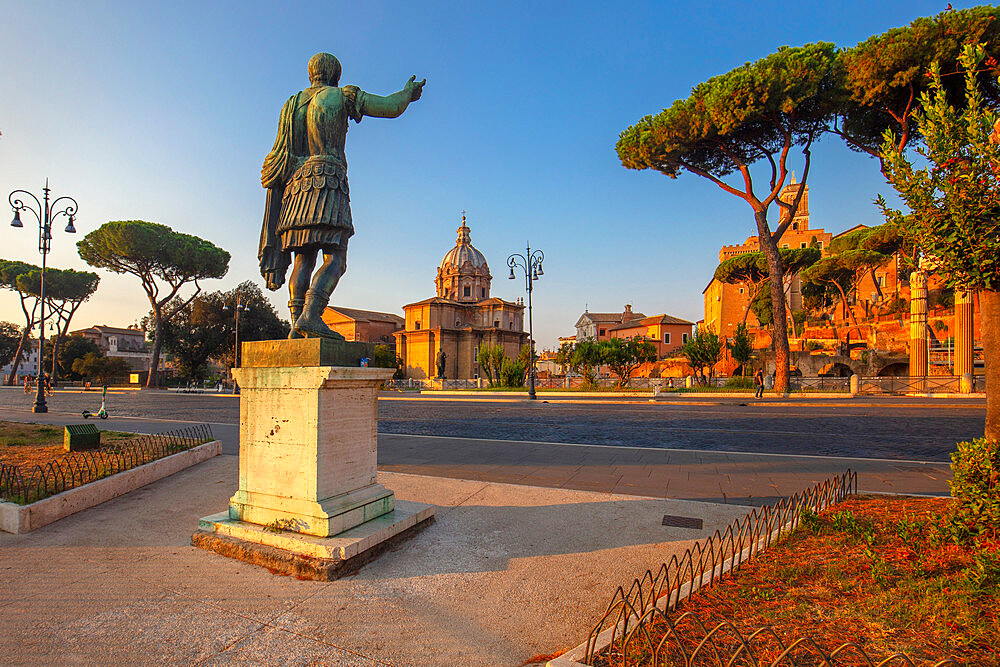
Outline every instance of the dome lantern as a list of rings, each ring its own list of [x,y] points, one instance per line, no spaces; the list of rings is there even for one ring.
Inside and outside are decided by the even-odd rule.
[[[461,302],[476,302],[489,298],[491,277],[485,256],[471,244],[471,231],[466,222],[466,217],[463,210],[462,225],[458,228],[456,245],[445,254],[438,268],[436,280],[437,293],[439,297]]]

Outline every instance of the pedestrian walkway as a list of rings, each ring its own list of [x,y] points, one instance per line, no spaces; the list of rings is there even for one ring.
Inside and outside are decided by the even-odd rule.
[[[192,547],[189,542],[199,517],[220,511],[237,486],[237,457],[221,456],[136,491],[24,535],[0,534],[0,662],[15,665],[63,664],[444,665],[516,665],[533,656],[578,644],[603,612],[616,588],[685,550],[692,541],[724,527],[748,510],[743,507],[380,472],[379,480],[401,499],[436,504],[436,522],[347,578],[332,582],[302,581]],[[662,525],[664,514],[702,519],[701,530]]]
[[[580,643],[604,610],[616,586],[625,585],[750,509],[803,490],[849,469],[858,471],[860,491],[947,494],[950,472],[947,463],[726,452],[379,433],[379,482],[394,490],[400,499],[435,504],[437,521],[350,577],[334,582],[299,581],[189,546],[198,518],[224,509],[237,484],[238,457],[222,456],[25,535],[0,534],[0,641],[8,664],[125,663],[392,665],[512,665]],[[177,427],[187,422],[169,418],[119,417],[100,425],[148,432]],[[71,414],[31,415],[3,409],[0,418],[59,424],[79,421]],[[237,425],[219,422],[212,427],[231,453],[238,451]],[[664,515],[703,520],[702,530],[663,526]]]

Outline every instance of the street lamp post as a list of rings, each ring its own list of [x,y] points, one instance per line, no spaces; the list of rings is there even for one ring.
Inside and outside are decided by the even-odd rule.
[[[74,198],[67,196],[61,196],[50,202],[50,189],[46,178],[42,203],[30,192],[23,190],[16,190],[10,193],[9,202],[15,215],[10,226],[22,229],[23,224],[20,218],[20,211],[28,211],[35,215],[39,226],[39,251],[42,257],[39,300],[40,314],[39,312],[38,363],[36,375],[36,400],[31,410],[35,413],[44,413],[48,411],[46,403],[42,375],[42,363],[44,347],[45,307],[45,279],[46,259],[51,247],[51,224],[60,215],[67,215],[68,221],[64,231],[68,233],[76,233],[74,223],[78,205]],[[35,207],[21,199],[22,194],[35,201]]]
[[[241,300],[243,298],[237,295],[236,304],[234,308],[235,318],[235,338],[234,361],[234,368],[239,366],[239,316],[241,311],[246,312],[249,308],[246,302]],[[239,394],[239,389],[234,380],[234,393]],[[223,311],[229,311],[228,304],[223,304]]]
[[[528,297],[530,357],[529,376],[529,399],[536,400],[535,381],[535,358],[533,333],[532,300],[533,282],[544,274],[542,264],[545,254],[540,250],[531,250],[529,241],[526,247],[526,253],[522,255],[518,253],[511,254],[508,258],[507,263],[510,268],[509,280],[516,279],[514,268],[520,268],[525,274],[525,286]]]

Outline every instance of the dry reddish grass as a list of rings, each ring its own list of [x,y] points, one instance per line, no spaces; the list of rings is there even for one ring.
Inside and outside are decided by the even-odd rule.
[[[59,460],[68,454],[63,449],[63,428],[40,424],[0,421],[0,463],[28,468],[37,465],[43,465],[54,460]],[[109,444],[130,438],[135,434],[110,431],[102,431],[101,438],[102,444]]]
[[[952,543],[943,516],[948,500],[905,497],[856,497],[806,520],[803,527],[742,567],[737,574],[704,591],[670,616],[676,620],[689,611],[708,629],[729,621],[745,636],[763,626],[770,626],[787,646],[798,637],[810,636],[828,652],[849,641],[857,642],[876,663],[896,652],[906,653],[918,664],[951,658],[968,665],[1000,665],[1000,592],[995,568],[993,582],[975,578],[974,548]],[[758,664],[768,664],[780,654],[777,642],[764,639],[755,645]],[[630,653],[629,665],[651,665],[650,643],[644,636]],[[685,632],[697,642],[705,633],[690,616],[684,620]],[[651,645],[656,647],[666,634],[665,622],[651,623]],[[670,661],[678,655],[666,645],[658,651],[661,664],[685,664]],[[837,664],[868,665],[858,654],[847,654]],[[796,664],[822,664],[819,659],[805,658],[805,646],[796,656]],[[982,546],[996,560],[1000,546],[994,542]],[[597,664],[622,664],[612,654]],[[739,642],[722,640],[734,649]]]

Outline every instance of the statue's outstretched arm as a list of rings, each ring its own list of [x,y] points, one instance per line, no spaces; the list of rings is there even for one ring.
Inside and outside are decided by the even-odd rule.
[[[387,96],[381,96],[365,93],[364,115],[373,117],[394,118],[402,114],[410,103],[419,99],[422,93],[422,89],[427,79],[417,82],[412,75],[402,90]]]

